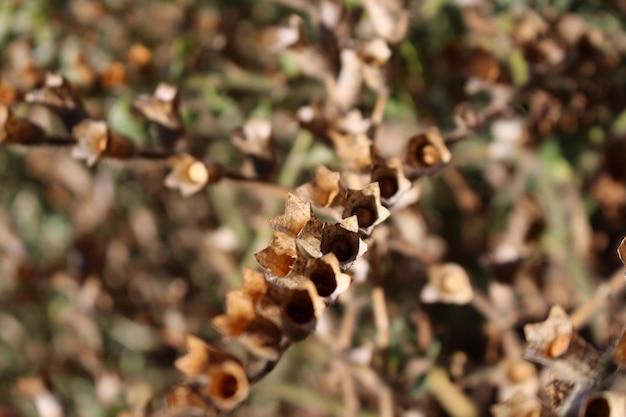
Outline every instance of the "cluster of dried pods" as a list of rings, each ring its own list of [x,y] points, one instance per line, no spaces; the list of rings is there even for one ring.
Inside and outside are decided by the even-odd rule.
[[[270,371],[288,347],[311,334],[324,308],[350,285],[352,277],[345,272],[367,251],[366,242],[374,228],[390,215],[388,207],[401,203],[414,187],[414,179],[425,173],[432,173],[450,160],[450,153],[437,129],[431,129],[408,140],[403,158],[383,159],[377,155],[371,143],[367,144],[367,162],[349,166],[343,174],[354,184],[365,182],[364,186],[355,189],[344,187],[341,174],[319,165],[312,182],[302,185],[287,197],[284,214],[269,221],[275,233],[270,245],[255,255],[264,272],[244,270],[244,287],[226,294],[226,313],[213,319],[212,323],[226,339],[236,338],[245,351],[246,361],[213,348],[194,336],[189,336],[187,343],[189,353],[175,363],[186,378],[169,394],[167,402],[172,409],[202,408],[205,412],[229,410],[246,398],[250,382],[256,381]],[[27,94],[26,101],[46,107],[55,113],[71,135],[67,137],[50,136],[34,122],[16,116],[9,107],[0,106],[0,143],[25,146],[71,146],[71,154],[91,166],[102,158],[118,160],[145,159],[159,163],[168,162],[172,170],[165,180],[165,186],[177,188],[186,196],[219,179],[223,171],[221,167],[176,150],[176,145],[185,133],[178,109],[178,90],[161,83],[153,96],[139,96],[134,106],[155,125],[162,149],[158,152],[140,149],[131,140],[111,131],[105,121],[91,120],[78,93],[68,80],[57,74],[47,74],[44,86]],[[271,133],[261,119],[250,119],[234,136],[233,141],[252,155],[269,161],[267,150]],[[435,292],[458,297],[459,287],[453,278],[459,273],[439,273],[434,275],[452,277],[436,286]],[[356,134],[369,141],[363,133],[343,132],[337,141],[351,141]],[[358,117],[362,125],[368,123],[352,111],[346,118]],[[471,288],[465,275],[460,287]],[[339,131],[328,129],[331,134],[339,137]],[[318,218],[313,208],[322,213]]]
[[[343,163],[341,173],[319,166],[312,181],[299,187],[287,197],[284,213],[269,222],[275,235],[269,245],[255,255],[264,272],[246,269],[243,273],[244,286],[226,293],[226,312],[212,320],[212,325],[223,335],[223,341],[236,340],[238,348],[227,353],[190,334],[187,339],[188,353],[174,363],[185,377],[167,396],[167,410],[159,411],[160,415],[212,415],[235,408],[247,397],[250,385],[267,374],[291,345],[310,335],[324,309],[353,282],[350,267],[362,257],[375,227],[390,215],[390,209],[414,202],[420,192],[414,180],[438,170],[450,161],[451,154],[437,127],[407,139],[400,155],[382,157],[371,139],[381,121],[388,90],[388,62],[396,45],[404,38],[408,23],[408,11],[392,2],[363,1],[377,36],[362,40],[353,32],[354,24],[339,2],[328,0],[306,9],[312,21],[324,31],[324,48],[334,53],[325,55],[306,38],[302,20],[294,15],[286,26],[267,30],[266,41],[273,51],[291,55],[303,74],[321,80],[328,90],[325,102],[314,101],[296,111],[300,125],[334,148]],[[77,91],[60,75],[48,74],[43,87],[25,95],[26,102],[45,106],[57,115],[71,137],[52,137],[34,122],[16,116],[8,106],[0,105],[0,143],[28,146],[72,146],[72,155],[93,166],[101,157],[119,160],[142,159],[170,165],[171,170],[164,183],[187,197],[228,174],[220,164],[187,154],[181,145],[186,133],[179,111],[178,89],[161,83],[153,95],[140,96],[133,106],[155,126],[161,150],[153,151],[138,148],[133,141],[110,130],[105,122],[91,119]],[[528,343],[527,358],[547,366],[553,377],[546,390],[552,400],[552,410],[559,415],[624,417],[626,397],[610,389],[611,374],[626,366],[626,332],[608,355],[601,355],[576,333],[574,324],[563,310],[554,306],[546,322],[525,327]],[[263,119],[250,119],[232,136],[233,143],[251,158],[254,178],[270,178],[276,161],[272,146],[271,124]],[[459,265],[431,265],[428,283],[421,294],[423,302],[467,303],[473,297],[469,277]],[[491,410],[497,416],[540,416],[545,411],[536,395],[518,392]],[[365,85],[379,96],[372,118],[365,118],[355,107]],[[482,79],[496,80],[488,58]],[[466,120],[456,121],[459,126],[474,125]]]

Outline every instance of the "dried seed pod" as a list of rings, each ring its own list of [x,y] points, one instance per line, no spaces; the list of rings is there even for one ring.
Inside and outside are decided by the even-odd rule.
[[[184,415],[186,416],[188,412],[192,415],[196,415],[195,412],[199,416],[204,416],[210,405],[198,392],[191,387],[186,385],[178,385],[171,389],[167,396],[166,403],[168,408],[183,410],[185,411]]]
[[[407,191],[412,187],[411,181],[405,176],[402,161],[398,158],[394,158],[387,161],[381,161],[374,164],[371,173],[371,182],[378,182],[381,199],[386,205],[391,206],[395,204],[403,195]]]
[[[156,125],[158,137],[161,145],[170,150],[174,148],[176,142],[184,136],[185,130],[179,109],[180,103],[179,89],[173,86],[165,83],[159,83],[153,95],[142,94],[134,101],[133,106],[142,113],[145,117]]]
[[[312,202],[315,205],[319,207],[327,207],[331,205],[339,194],[341,190],[340,183],[339,185],[340,173],[332,171],[322,165],[318,165],[315,172],[315,176],[314,180],[301,186],[296,189],[296,195],[303,200]]]
[[[308,257],[315,258],[320,257],[323,255],[320,248],[320,244],[322,237],[322,233],[325,223],[313,215],[308,222],[303,227],[298,235],[296,242],[297,246],[301,253]]]
[[[272,133],[272,127],[269,120],[257,118],[250,118],[245,123],[242,128],[234,131],[231,137],[233,144],[250,157],[254,171],[256,176],[262,178],[271,178],[276,172],[276,158]]]
[[[40,89],[31,91],[26,94],[25,99],[27,102],[40,104],[50,108],[58,115],[68,131],[72,131],[73,127],[85,119],[89,118],[88,114],[78,92],[71,83],[60,74],[52,73],[47,73],[45,77],[45,85]]]
[[[503,401],[509,399],[517,393],[523,394],[526,396],[536,396],[540,386],[535,366],[531,363],[522,359],[505,359],[500,363],[498,368],[501,372],[501,376],[498,381],[498,400]]]
[[[243,367],[239,361],[233,360],[225,360],[223,362],[210,366],[207,372],[209,377],[209,381],[206,386],[204,393],[218,409],[225,411],[233,410],[236,406],[248,397],[250,386],[247,375]]]
[[[626,417],[626,395],[622,393],[608,391],[591,393],[587,396],[584,404],[579,414],[580,417]]]
[[[529,344],[524,355],[527,359],[548,366],[555,380],[554,387],[556,400],[565,396],[564,388],[572,386],[570,397],[574,397],[577,392],[592,386],[599,376],[599,365],[601,357],[597,350],[576,333],[571,319],[560,306],[556,305],[551,308],[548,318],[543,322],[524,326],[524,333]],[[568,398],[564,399],[568,402],[572,400]]]
[[[313,258],[308,260],[304,274],[315,286],[319,296],[330,301],[334,300],[340,294],[347,290],[351,282],[351,277],[347,274],[341,272],[339,262],[336,256],[332,253],[329,253],[320,258]]]
[[[408,166],[422,172],[431,172],[448,163],[451,158],[451,154],[444,142],[440,132],[438,128],[434,127],[425,132],[417,135],[411,138],[408,144],[405,156],[405,160]]]
[[[265,269],[267,273],[277,277],[285,277],[291,270],[298,257],[295,239],[281,232],[275,232],[273,238],[268,247],[255,254],[256,261]]]
[[[253,302],[240,289],[231,291],[226,294],[226,313],[215,317],[211,320],[211,324],[225,337],[236,337],[241,335],[247,330],[248,326],[255,316],[255,312]]]
[[[322,230],[322,234],[320,244],[320,249],[323,254],[333,253],[337,258],[342,269],[346,269],[359,257],[367,250],[367,245],[360,239],[358,232],[358,221],[356,215],[343,219],[340,223],[332,224],[326,224]]]
[[[428,283],[424,287],[420,295],[422,302],[429,303],[439,302],[457,304],[468,304],[472,299],[474,294],[469,276],[463,267],[457,264],[453,263],[438,265],[433,265],[428,268]]]
[[[370,167],[372,163],[371,147],[372,143],[371,139],[365,134],[345,134],[335,130],[331,129],[327,132],[331,140],[338,156],[341,160],[345,169],[357,172]]]
[[[16,117],[13,113],[10,108],[0,103],[0,143],[30,145],[40,144],[45,142],[46,138],[45,132],[38,126],[27,120]]]
[[[72,130],[72,135],[77,141],[76,145],[72,150],[72,156],[78,159],[84,159],[88,166],[93,166],[100,157],[109,157],[117,159],[127,159],[136,155],[136,148],[132,141],[122,136],[110,131],[106,123],[107,122],[88,119],[76,124]]]
[[[168,162],[172,170],[165,179],[164,183],[167,188],[179,189],[182,196],[187,197],[199,191],[208,184],[214,183],[220,179],[222,174],[219,166],[215,165],[208,165],[188,154],[181,154],[170,157]]]
[[[220,355],[218,352],[211,348],[208,344],[198,337],[191,335],[187,335],[186,344],[187,354],[177,359],[174,364],[177,369],[187,376],[192,377],[203,373],[211,361],[215,361],[215,357]]]
[[[390,213],[381,203],[379,183],[375,182],[370,184],[361,190],[348,190],[342,215],[343,219],[355,215],[358,222],[359,230],[366,235],[370,234],[374,227],[381,223],[389,217]]]
[[[544,322],[533,324],[524,325],[524,331],[526,339],[529,343],[527,350],[527,354],[532,358],[551,360],[563,355],[567,352],[569,345],[573,338],[575,333],[574,326],[566,312],[559,305],[554,305],[551,309],[548,318]]]
[[[304,339],[313,331],[319,317],[325,308],[325,304],[317,293],[315,286],[311,281],[305,281],[300,288],[286,290],[282,299],[281,308],[282,325],[285,332],[292,340],[297,341]]]
[[[328,136],[327,131],[330,125],[319,102],[313,100],[310,104],[300,107],[297,112],[296,116],[301,127],[309,131],[328,146],[332,146],[332,142]]]
[[[153,95],[142,94],[134,101],[133,105],[137,109],[149,120],[172,130],[178,130],[183,128],[183,126],[179,111],[180,98],[179,97],[179,90],[174,86],[161,82],[158,85]]]
[[[255,307],[260,299],[264,296],[268,289],[268,285],[264,275],[257,271],[247,268],[243,268],[243,280],[244,284],[241,289],[252,302]]]
[[[540,400],[535,396],[528,396],[518,391],[508,399],[492,406],[490,410],[494,417],[540,417],[542,414],[542,405]]]
[[[285,205],[284,214],[278,216],[269,220],[269,224],[271,229],[278,232],[281,232],[294,238],[296,238],[304,226],[311,218],[313,216],[310,203],[302,200],[295,195],[289,193]]]
[[[288,346],[289,342],[284,340],[285,338],[282,331],[275,322],[264,317],[258,315],[249,323],[245,332],[238,339],[239,343],[251,354],[255,357],[270,361],[277,361]]]
[[[201,339],[192,335],[188,335],[186,342],[188,353],[175,361],[175,367],[186,376],[186,383],[198,386],[197,393],[205,397],[220,410],[229,411],[246,398],[249,391],[249,382],[245,370],[239,361],[233,356],[218,351],[214,349]]]

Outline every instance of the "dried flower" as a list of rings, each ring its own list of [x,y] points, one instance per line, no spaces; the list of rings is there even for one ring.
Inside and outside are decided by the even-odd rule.
[[[473,292],[469,276],[463,267],[457,264],[450,263],[439,265],[433,265],[428,268],[428,282],[421,292],[421,300],[426,303],[430,303],[439,302],[457,304],[467,304],[473,299]]]
[[[126,159],[135,155],[136,149],[133,143],[128,139],[115,133],[110,131],[106,122],[87,119],[75,125],[72,131],[72,136],[76,139],[77,143],[72,150],[72,156],[76,158],[85,160],[88,166],[93,166],[100,157],[106,156],[118,159]]]
[[[185,197],[190,196],[199,191],[205,186],[218,180],[220,176],[220,169],[216,166],[208,166],[203,162],[188,154],[181,154],[171,157],[168,161],[169,165],[171,166],[172,170],[165,179],[164,183],[168,188],[179,189],[180,193]]]

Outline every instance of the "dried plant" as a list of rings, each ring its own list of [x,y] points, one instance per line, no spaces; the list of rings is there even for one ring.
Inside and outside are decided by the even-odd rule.
[[[160,417],[238,415],[446,416],[459,417],[496,416],[625,417],[626,329],[623,264],[626,257],[624,107],[624,56],[623,5],[558,3],[529,5],[501,1],[444,3],[391,0],[269,0],[234,2],[105,2],[73,0],[62,6],[37,0],[0,5],[0,304],[0,415]]]

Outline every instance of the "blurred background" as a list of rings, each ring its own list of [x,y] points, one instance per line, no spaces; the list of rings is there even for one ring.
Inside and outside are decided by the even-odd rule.
[[[499,329],[484,311],[513,317],[508,327],[520,342],[523,324],[544,319],[552,303],[571,311],[593,297],[598,286],[622,270],[615,251],[626,230],[626,65],[626,1],[406,0],[407,35],[392,44],[387,74],[389,96],[375,142],[383,154],[392,154],[407,139],[433,125],[440,127],[453,155],[445,170],[418,179],[419,199],[395,210],[382,228],[388,246],[367,255],[376,267],[327,313],[316,334],[289,350],[272,374],[252,388],[251,398],[232,415],[280,416],[377,415],[377,384],[382,374],[405,416],[444,416],[452,413],[425,384],[429,370],[438,365],[484,416],[505,383],[495,377],[506,356]],[[267,221],[282,211],[284,198],[245,181],[219,181],[187,199],[162,184],[169,168],[158,163],[105,160],[89,168],[64,148],[0,146],[0,415],[38,416],[33,400],[43,383],[61,402],[66,414],[90,417],[143,415],[162,406],[164,393],[180,378],[172,362],[183,353],[186,331],[217,341],[209,319],[223,312],[225,292],[241,285],[241,266],[257,267],[253,255],[272,240]],[[324,31],[315,26],[308,11],[319,3],[295,0],[178,1],[118,0],[4,0],[0,5],[0,102],[59,136],[68,134],[49,111],[23,102],[25,93],[42,85],[46,71],[61,72],[78,88],[91,115],[148,150],[159,148],[153,127],[131,107],[138,94],[151,94],[161,80],[179,87],[189,152],[244,173],[248,159],[230,138],[251,116],[271,120],[277,165],[269,180],[287,190],[311,180],[318,164],[341,170],[341,158],[326,143],[300,127],[297,116],[299,106],[327,97],[324,84],[305,72],[299,55],[274,48],[273,35],[295,14],[302,18],[309,43],[332,62],[338,51],[326,48]],[[426,304],[419,301],[428,265],[446,261],[462,264],[485,305]],[[586,340],[605,350],[626,324],[625,295],[616,292],[582,330]],[[356,410],[346,411],[345,363],[334,355],[332,336],[348,314],[354,315],[347,351],[363,371],[355,379]],[[374,284],[384,287],[390,324],[388,349],[377,349],[375,318],[369,301]],[[371,17],[360,0],[345,0],[341,3],[354,34],[368,33]],[[376,90],[365,88],[354,106],[369,116],[377,103]]]

